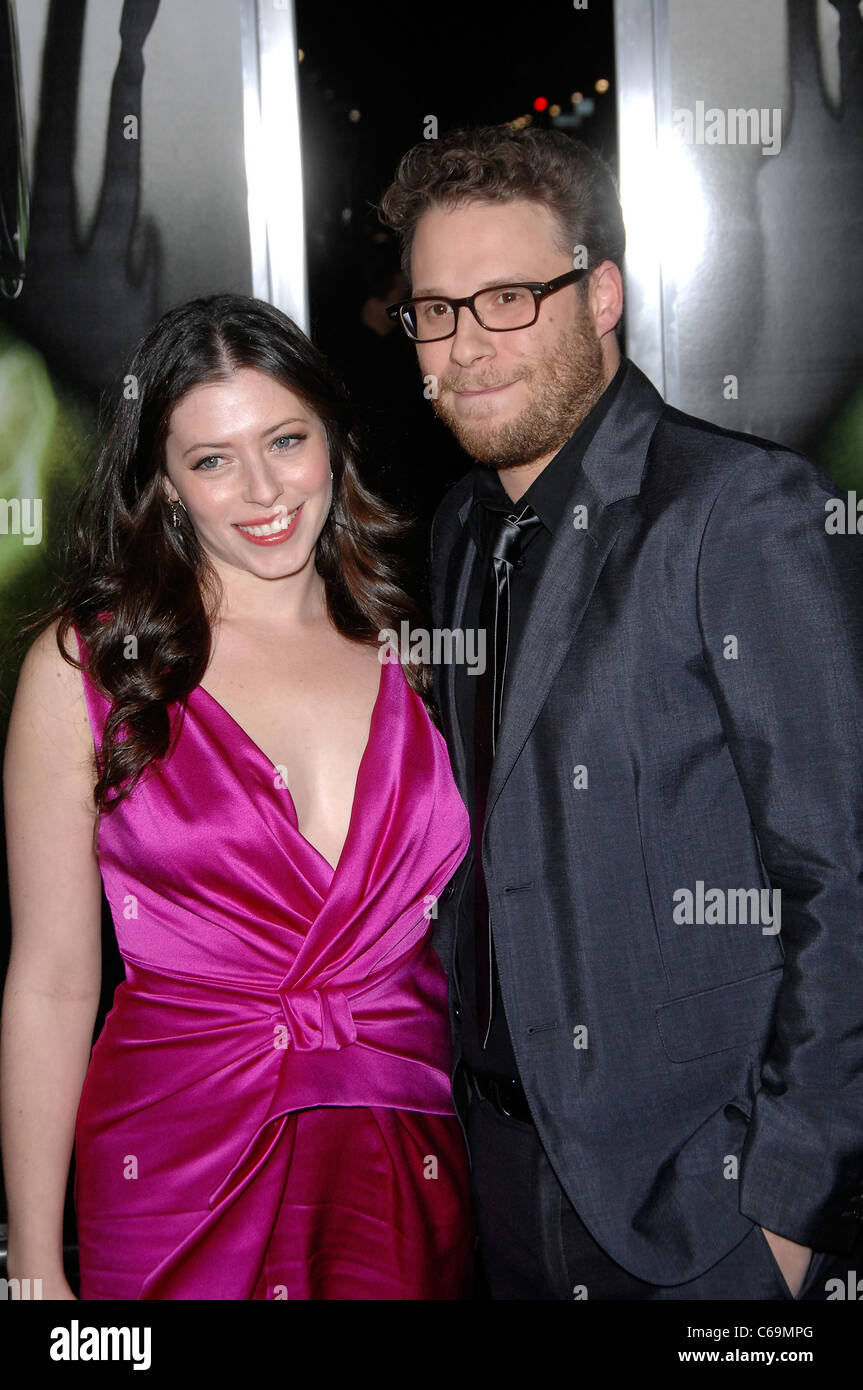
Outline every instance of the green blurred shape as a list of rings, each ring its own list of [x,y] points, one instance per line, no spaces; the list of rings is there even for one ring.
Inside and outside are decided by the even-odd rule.
[[[22,652],[16,647],[17,629],[24,615],[44,603],[57,575],[59,545],[72,498],[89,464],[95,421],[94,410],[83,396],[52,374],[42,354],[0,320],[0,499],[41,499],[41,543],[25,545],[23,535],[0,533],[0,742],[3,734]]]
[[[816,458],[842,489],[863,491],[863,385],[861,385],[828,425],[822,442],[817,449]]]
[[[5,333],[5,342],[0,338],[0,499],[25,498],[40,499],[42,504],[42,539],[45,540],[45,499],[51,443],[58,414],[58,403],[45,362],[41,355],[22,340],[13,340]],[[6,584],[30,559],[35,546],[25,544],[22,535],[0,534],[0,584]]]

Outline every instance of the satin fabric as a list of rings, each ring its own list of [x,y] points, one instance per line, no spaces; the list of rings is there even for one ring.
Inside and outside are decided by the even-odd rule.
[[[172,753],[149,768],[128,799],[99,822],[98,860],[126,972],[92,1053],[76,1117],[76,1191],[82,1299],[457,1298],[467,1296],[471,1239],[467,1158],[451,1100],[445,975],[429,942],[433,903],[467,850],[470,822],[451,775],[446,746],[397,662],[383,664],[346,841],[336,869],[302,836],[289,789],[266,755],[202,685],[170,713],[180,728]],[[86,699],[97,747],[110,703],[84,673]]]

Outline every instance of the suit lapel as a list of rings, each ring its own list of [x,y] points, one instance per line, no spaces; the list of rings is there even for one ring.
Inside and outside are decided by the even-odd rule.
[[[576,506],[586,508],[587,529],[577,529],[568,521],[557,530],[532,599],[522,640],[507,674],[502,718],[490,780],[486,817],[490,817],[497,799],[528,736],[578,630],[596,581],[618,534],[620,524],[605,507],[587,476],[580,470],[569,500],[569,518]]]
[[[574,641],[596,583],[616,539],[623,520],[623,509],[612,505],[639,493],[651,436],[665,405],[660,395],[632,363],[626,362],[627,377],[577,471],[565,513],[555,535],[533,595],[522,640],[507,675],[503,712],[489,787],[486,815],[486,823],[540,712],[567,653]],[[586,524],[575,526],[576,517]]]
[[[444,626],[451,614],[450,626],[453,630],[462,627],[470,577],[476,554],[476,546],[467,523],[472,504],[471,495],[458,511],[460,530],[451,554],[447,574],[442,611]],[[442,716],[449,741],[452,766],[457,785],[463,797],[467,796],[467,776],[464,737],[458,716],[455,697],[455,663],[444,665],[441,686],[441,697]]]

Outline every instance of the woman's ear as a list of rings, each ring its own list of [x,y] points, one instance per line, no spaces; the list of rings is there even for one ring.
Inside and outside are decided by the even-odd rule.
[[[160,480],[160,484],[166,500],[176,502],[180,500],[177,492],[167,474],[163,472]]]

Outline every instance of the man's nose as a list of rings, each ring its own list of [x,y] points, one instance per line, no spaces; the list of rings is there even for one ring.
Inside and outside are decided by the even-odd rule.
[[[460,365],[464,366],[482,356],[494,354],[490,332],[483,328],[468,305],[461,305],[454,310],[456,317],[456,331],[450,341],[450,357]]]

